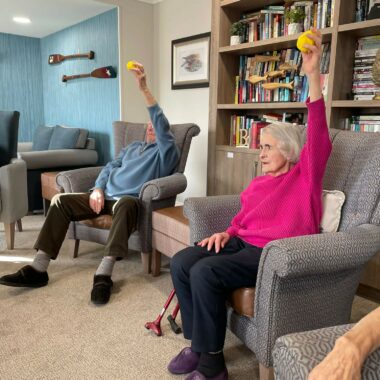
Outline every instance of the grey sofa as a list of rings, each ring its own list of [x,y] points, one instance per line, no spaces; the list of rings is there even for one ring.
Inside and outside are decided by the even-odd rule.
[[[273,378],[272,349],[277,338],[286,334],[348,323],[353,299],[363,267],[380,249],[380,133],[359,133],[330,129],[330,135],[332,140],[333,148],[327,167],[324,180],[324,190],[342,190],[346,196],[346,201],[343,207],[339,231],[335,233],[328,233],[284,239],[271,242],[264,248],[259,267],[254,300],[254,317],[250,318],[238,315],[229,307],[228,312],[228,327],[255,353],[260,365],[260,378]],[[200,198],[188,198],[184,204],[184,214],[189,220],[191,235],[190,242],[198,241],[215,232],[225,230],[240,207],[239,195]]]
[[[274,347],[273,354],[274,370],[276,380],[307,380],[308,376],[312,369],[322,361],[333,348],[336,340],[355,325],[341,325],[321,329],[297,333],[286,335],[277,339]],[[366,360],[362,368],[361,376],[362,380],[369,380],[380,379],[380,349],[376,349]]]
[[[43,206],[41,191],[41,173],[48,171],[59,171],[82,167],[91,166],[95,165],[98,160],[98,155],[95,149],[95,140],[88,137],[88,129],[79,128],[79,133],[75,147],[73,149],[33,150],[33,142],[28,142],[18,143],[18,157],[26,162],[27,168],[28,195],[29,211],[41,210]]]
[[[169,176],[156,179],[145,183],[142,188],[139,195],[140,203],[140,208],[138,228],[131,236],[129,240],[129,249],[140,251],[145,272],[149,272],[152,252],[152,229],[151,225],[152,211],[163,208],[174,206],[177,195],[186,189],[187,183],[184,171],[192,138],[200,133],[199,127],[194,124],[179,124],[170,126],[180,151],[180,160],[175,173]],[[73,222],[70,226],[68,237],[76,240],[73,256],[77,258],[80,240],[92,241],[101,244],[106,244],[112,220],[110,216],[96,218],[87,222]],[[93,186],[102,167],[93,168],[79,169],[60,173],[57,177],[57,184],[63,188],[64,192],[86,192]],[[122,148],[137,140],[143,140],[145,136],[145,125],[141,124],[125,122],[113,122],[115,153],[116,157]]]

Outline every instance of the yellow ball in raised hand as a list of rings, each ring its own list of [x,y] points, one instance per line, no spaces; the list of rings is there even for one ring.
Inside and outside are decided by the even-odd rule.
[[[136,65],[134,61],[128,61],[126,65],[126,68],[129,70],[136,68]]]
[[[315,44],[314,40],[310,39],[308,36],[309,34],[313,34],[314,33],[310,30],[308,30],[300,35],[297,40],[297,47],[300,51],[304,53],[308,53],[309,51],[309,49],[305,48],[304,45],[307,44],[311,45],[315,45]]]

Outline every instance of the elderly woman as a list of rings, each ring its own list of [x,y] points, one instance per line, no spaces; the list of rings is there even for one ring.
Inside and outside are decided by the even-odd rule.
[[[303,70],[309,79],[310,97],[307,101],[308,113],[307,141],[303,148],[300,127],[289,125],[270,125],[262,130],[260,158],[264,175],[253,179],[248,188],[241,193],[241,210],[233,219],[229,228],[204,239],[195,246],[182,250],[173,257],[171,263],[171,275],[179,301],[185,338],[191,339],[191,346],[184,349],[169,362],[168,369],[173,374],[190,373],[185,380],[227,379],[228,375],[223,354],[226,326],[226,308],[225,304],[228,293],[237,288],[255,286],[260,258],[263,247],[273,240],[318,233],[322,212],[322,180],[331,148],[326,119],[324,101],[321,93],[320,78],[321,35],[316,29],[310,37],[316,45],[306,45],[310,52],[303,54]]]

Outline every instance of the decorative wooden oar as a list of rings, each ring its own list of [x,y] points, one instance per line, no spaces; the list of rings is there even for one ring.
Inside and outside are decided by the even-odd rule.
[[[262,86],[264,89],[269,90],[273,90],[279,88],[287,88],[293,90],[294,88],[294,81],[293,81],[289,83],[263,83]]]
[[[71,76],[63,75],[62,80],[63,82],[67,82],[69,80],[81,78],[85,78],[90,77],[107,79],[110,78],[114,78],[117,76],[116,72],[111,65],[106,67],[102,67],[94,70],[90,73],[86,74],[73,75]]]
[[[94,51],[89,51],[91,52],[80,54],[74,54],[65,56],[60,54],[55,54],[49,55],[48,62],[50,64],[55,64],[60,63],[67,59],[78,58],[83,58],[94,59],[95,54]]]

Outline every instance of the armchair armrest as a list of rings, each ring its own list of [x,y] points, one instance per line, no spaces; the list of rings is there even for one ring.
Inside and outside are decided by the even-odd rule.
[[[142,187],[140,191],[139,197],[143,202],[148,201],[155,200],[155,201],[173,197],[182,192],[186,190],[187,182],[186,177],[181,173],[176,173],[166,177],[159,178],[146,182]]]
[[[341,232],[320,234],[304,236],[273,241],[266,246],[262,254],[261,265],[270,266],[275,273],[280,277],[285,277],[289,278],[309,275],[333,273],[339,271],[347,270],[359,267],[367,263],[380,249],[380,226],[369,224],[364,224],[347,231]]]
[[[65,193],[80,192],[88,192],[94,185],[97,177],[101,171],[102,167],[89,167],[87,168],[83,168],[66,171],[62,172],[58,174],[56,180],[57,184],[63,188]]]
[[[60,149],[58,150],[32,151],[22,152],[18,152],[18,157],[24,160],[27,164],[27,169],[44,169],[62,167],[84,166],[96,164],[98,157],[96,150],[86,149]]]
[[[12,223],[26,215],[28,209],[27,186],[27,171],[26,164],[23,160],[17,159],[13,159],[11,163],[0,168],[0,198],[1,202],[0,213],[0,220],[6,223]]]
[[[190,233],[190,242],[194,242],[199,241],[206,237],[211,235],[216,232],[225,231],[230,224],[233,217],[237,214],[241,207],[239,195],[228,195],[224,196],[215,196],[192,198],[186,199],[184,203],[184,215],[189,219]]]

